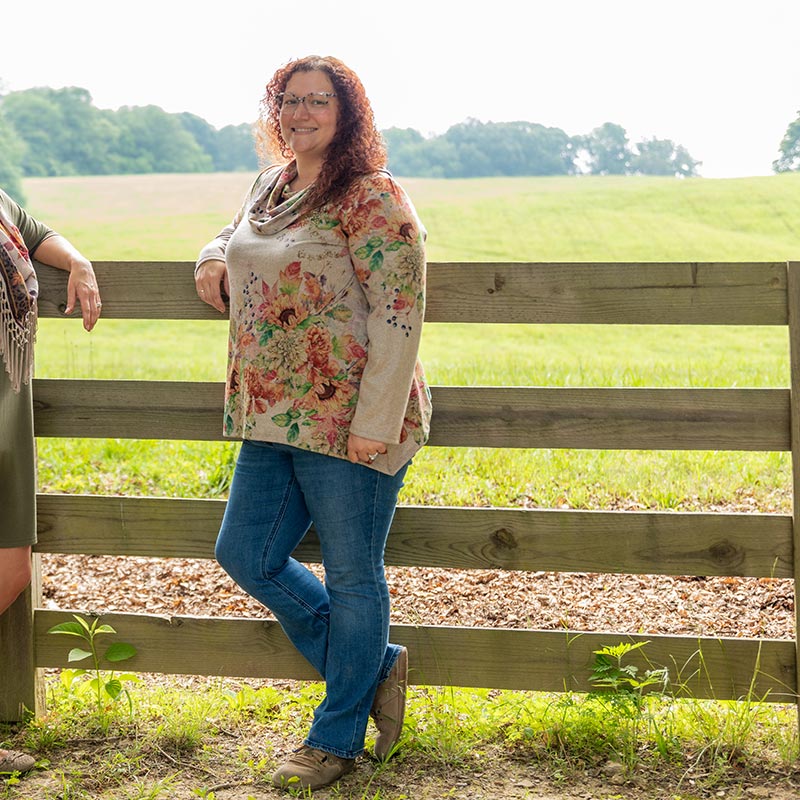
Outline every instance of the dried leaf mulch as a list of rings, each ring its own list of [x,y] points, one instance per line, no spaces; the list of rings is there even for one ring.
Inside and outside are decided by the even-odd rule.
[[[386,571],[393,603],[392,620],[398,623],[484,627],[555,629],[791,639],[794,635],[793,582],[789,579],[726,577],[679,577],[586,573],[512,572],[497,570],[456,570],[390,567]],[[202,560],[48,554],[42,557],[44,607],[176,615],[270,617],[268,610],[241,590],[214,561]]]

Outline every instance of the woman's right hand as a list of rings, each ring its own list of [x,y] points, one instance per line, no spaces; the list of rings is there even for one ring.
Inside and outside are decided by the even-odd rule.
[[[222,260],[209,260],[202,263],[197,269],[195,275],[196,290],[200,299],[223,313],[227,310],[223,299],[222,292],[229,297],[229,284],[226,263]]]

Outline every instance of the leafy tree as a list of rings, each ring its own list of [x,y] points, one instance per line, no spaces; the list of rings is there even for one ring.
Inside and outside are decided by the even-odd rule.
[[[157,106],[150,105],[142,107],[122,107],[117,112],[117,119],[121,132],[117,150],[124,173],[144,173],[159,172],[166,173],[181,172],[185,173],[211,171],[213,164],[211,156],[204,152],[192,135],[182,125],[180,121]]]
[[[542,175],[567,174],[573,170],[570,137],[560,129],[522,121],[503,123],[483,123],[473,119],[452,127],[445,133],[443,138],[457,147],[461,162],[461,178],[486,175]]]
[[[631,159],[630,169],[633,174],[656,175],[665,175],[683,177],[691,177],[697,175],[697,167],[702,163],[693,159],[684,146],[674,144],[673,140],[652,138],[636,143],[636,151]]]
[[[2,113],[2,107],[0,103],[0,140],[3,144],[0,154],[0,187],[18,202],[23,204],[25,199],[21,183],[21,173],[18,166],[25,152],[25,144],[20,138],[14,129],[5,119]]]
[[[411,128],[402,128],[393,127],[382,131],[382,135],[388,152],[389,167],[391,171],[403,176],[424,175],[429,175],[430,163],[425,147],[426,141],[420,132]]]
[[[85,89],[69,87],[58,90],[49,90],[51,103],[60,111],[60,128],[50,132],[53,136],[52,147],[60,165],[60,175],[68,171],[76,174],[106,174],[114,167],[110,159],[119,136],[119,130],[112,112],[100,110],[93,105],[91,95]]]
[[[779,158],[773,162],[773,168],[776,173],[795,171],[800,171],[800,112],[798,112],[798,117],[788,127],[779,148],[780,154]]]
[[[218,131],[201,117],[190,113],[170,114],[155,106],[124,107],[116,111],[96,109],[87,90],[76,87],[57,89],[42,87],[0,96],[0,114],[16,134],[3,136],[6,147],[0,157],[0,178],[10,185],[20,173],[24,176],[166,172],[185,172],[253,170],[259,168],[250,124],[228,125]],[[651,139],[630,148],[625,129],[608,121],[585,136],[570,137],[562,129],[524,121],[497,123],[468,119],[439,136],[427,138],[412,128],[392,128],[384,132],[391,169],[398,174],[448,178],[502,175],[564,175],[577,173],[579,158],[595,174],[640,174],[694,175],[698,164],[685,149],[669,140]]]
[[[411,128],[404,128],[392,127],[381,132],[385,143],[388,150],[392,152],[398,152],[403,148],[410,148],[418,146],[424,143],[425,139],[419,131]]]
[[[623,127],[613,123],[607,122],[593,130],[583,138],[582,144],[587,156],[587,161],[591,174],[600,175],[623,175],[628,173],[633,155],[629,147],[627,133]]]
[[[53,147],[54,132],[59,131],[61,127],[61,112],[42,92],[51,90],[34,89],[23,92],[14,92],[3,98],[2,105],[3,115],[26,143],[26,148],[19,162],[20,169],[25,176],[50,176],[59,174],[59,163]]]
[[[393,128],[383,132],[389,154],[390,167],[399,174],[438,177],[475,177],[497,175],[537,175],[568,174],[574,171],[574,146],[571,138],[560,129],[527,122],[483,123],[473,118],[453,126],[443,135],[426,140],[416,130]]]
[[[186,112],[175,115],[183,128],[190,133],[197,143],[211,158],[215,164],[218,157],[218,140],[217,131],[212,125],[202,118],[194,114]]]
[[[27,146],[17,162],[23,174],[29,176],[147,172],[183,172],[212,171],[214,157],[198,144],[194,135],[203,136],[205,126],[209,132],[209,148],[216,150],[216,131],[198,117],[182,123],[179,115],[171,115],[154,106],[127,108],[114,112],[96,108],[87,90],[71,87],[57,90],[42,87],[9,94],[2,101],[2,113],[13,126]],[[185,130],[192,125],[192,132]]]
[[[205,152],[211,157],[214,171],[241,171],[256,170],[258,166],[258,158],[256,153],[252,128],[251,124],[228,125],[218,130],[198,116],[186,112],[176,115],[182,126],[190,133]]]
[[[252,125],[245,123],[237,125],[226,125],[217,132],[217,153],[214,159],[214,169],[221,171],[248,171],[257,169],[259,165],[255,147]]]
[[[57,90],[41,87],[10,94],[3,100],[3,112],[27,144],[26,153],[20,165],[25,175],[105,174],[114,171],[115,166],[111,158],[118,136],[118,130],[111,112],[102,111],[93,106],[90,94],[85,89],[70,87]]]
[[[458,146],[440,136],[426,140],[422,153],[427,163],[427,171],[418,174],[436,178],[445,178],[460,177],[464,175],[464,170]]]

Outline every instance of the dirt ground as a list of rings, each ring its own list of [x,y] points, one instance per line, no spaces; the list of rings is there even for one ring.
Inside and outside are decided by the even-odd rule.
[[[695,780],[655,775],[636,775],[626,780],[617,764],[607,763],[590,772],[567,779],[545,773],[522,758],[514,758],[505,753],[489,750],[464,769],[446,768],[400,756],[383,768],[365,757],[358,760],[356,769],[344,778],[337,787],[319,790],[313,793],[315,800],[370,800],[375,797],[385,800],[435,800],[455,798],[459,800],[634,800],[697,800],[709,798],[727,798],[731,800],[796,800],[800,795],[800,771],[790,774],[752,774],[735,783],[699,789]],[[283,792],[270,786],[268,774],[256,783],[239,783],[235,777],[224,778],[205,767],[201,768],[163,753],[147,763],[146,780],[150,786],[157,780],[177,776],[171,788],[156,796],[171,800],[194,800],[203,796],[217,800],[263,800],[288,796]],[[28,800],[66,800],[74,795],[58,794],[61,787],[60,772],[70,773],[80,763],[92,761],[92,753],[78,745],[52,758],[50,768],[26,777],[13,797]],[[118,800],[107,789],[89,797]],[[150,794],[128,794],[124,797],[157,797]],[[229,742],[229,747],[242,747],[243,742]]]

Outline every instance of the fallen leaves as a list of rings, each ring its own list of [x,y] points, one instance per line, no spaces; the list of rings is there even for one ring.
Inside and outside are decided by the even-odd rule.
[[[676,577],[579,573],[515,572],[496,570],[462,570],[387,567],[393,623],[626,632],[793,639],[794,633],[793,581],[786,579]],[[262,605],[244,593],[215,562],[204,560],[68,555],[42,556],[44,603],[49,608],[205,616],[267,617],[271,615]],[[322,567],[311,564],[311,569],[322,577]]]

